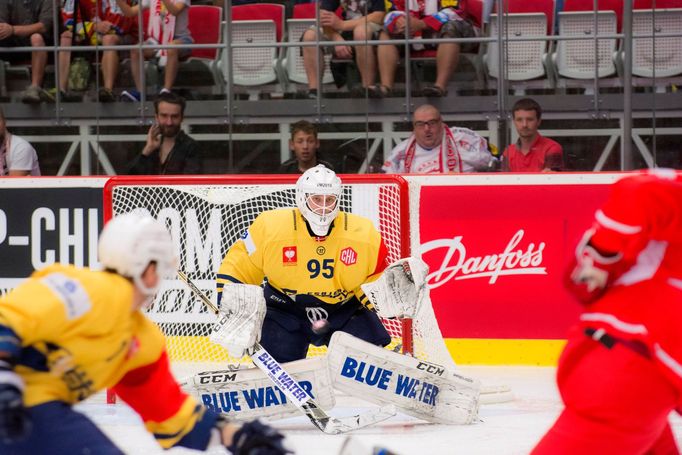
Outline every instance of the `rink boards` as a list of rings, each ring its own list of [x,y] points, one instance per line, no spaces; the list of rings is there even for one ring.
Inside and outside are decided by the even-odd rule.
[[[554,365],[568,328],[577,315],[578,307],[562,289],[559,278],[577,240],[590,223],[595,210],[607,195],[608,185],[623,174],[567,174],[522,175],[480,174],[453,176],[405,176],[410,185],[410,243],[413,254],[419,251],[430,267],[429,282],[434,309],[447,345],[457,363]],[[95,247],[102,220],[102,189],[107,178],[45,178],[0,179],[0,258],[0,290],[9,289],[34,270],[55,261],[69,262],[84,266],[97,266]],[[204,336],[189,340],[172,340],[168,342],[206,344]]]

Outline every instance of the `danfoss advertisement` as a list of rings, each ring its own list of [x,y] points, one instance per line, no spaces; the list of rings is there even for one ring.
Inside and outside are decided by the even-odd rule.
[[[507,179],[508,184],[489,185],[479,177],[475,180],[465,178],[449,184],[440,179],[433,186],[428,179],[420,185],[419,210],[419,250],[430,269],[428,280],[434,308],[444,339],[488,340],[485,348],[491,348],[490,340],[564,340],[570,325],[578,318],[579,306],[562,287],[562,277],[576,244],[592,222],[595,211],[606,198],[613,176],[603,176],[587,182],[582,178],[566,176],[559,183],[554,178],[551,185],[536,176],[537,185],[521,179]]]

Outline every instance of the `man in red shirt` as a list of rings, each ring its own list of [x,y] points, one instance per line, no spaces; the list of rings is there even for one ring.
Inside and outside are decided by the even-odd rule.
[[[509,172],[537,172],[560,171],[563,167],[563,151],[561,145],[554,141],[539,134],[538,129],[541,123],[541,117],[542,111],[540,105],[532,99],[524,98],[515,103],[512,110],[513,121],[519,136],[518,141],[505,149],[503,156],[502,170]]]

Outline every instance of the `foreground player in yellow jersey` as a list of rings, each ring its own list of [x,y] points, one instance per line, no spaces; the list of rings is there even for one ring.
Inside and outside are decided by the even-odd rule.
[[[261,213],[243,235],[229,250],[224,259],[217,276],[218,303],[225,286],[235,283],[258,285],[263,284],[267,310],[261,332],[261,344],[279,363],[305,358],[309,344],[318,346],[327,345],[332,334],[340,330],[379,346],[386,346],[391,340],[361,288],[362,284],[376,280],[386,267],[386,248],[380,234],[369,219],[338,210],[342,189],[341,182],[335,173],[321,164],[306,171],[298,180],[296,186],[296,208],[277,209]]]
[[[276,455],[288,453],[283,444],[283,436],[270,427],[256,421],[237,427],[201,405],[181,390],[171,375],[162,332],[140,311],[154,296],[162,278],[174,275],[176,264],[170,235],[163,224],[147,216],[128,214],[116,218],[107,224],[100,238],[99,257],[105,271],[96,271],[57,264],[36,272],[22,284],[0,300],[0,453],[16,455],[57,454],[123,454],[87,417],[73,409],[72,405],[109,386],[141,416],[147,428],[164,448],[179,446],[200,450],[224,444],[233,454]]]

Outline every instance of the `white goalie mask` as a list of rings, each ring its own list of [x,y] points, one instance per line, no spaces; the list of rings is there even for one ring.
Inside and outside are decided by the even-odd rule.
[[[320,164],[304,172],[296,183],[296,202],[299,210],[308,223],[313,233],[318,236],[326,236],[332,223],[338,214],[341,192],[342,192],[341,181],[332,170]]]
[[[151,287],[145,286],[142,280],[142,276],[150,262],[155,262],[157,273],[160,279],[173,277],[177,270],[177,262],[170,233],[162,222],[156,220],[149,215],[132,212],[115,217],[106,224],[99,239],[99,261],[105,268],[110,269],[121,275],[132,279],[134,284],[145,296],[152,297],[156,292],[159,286]]]

